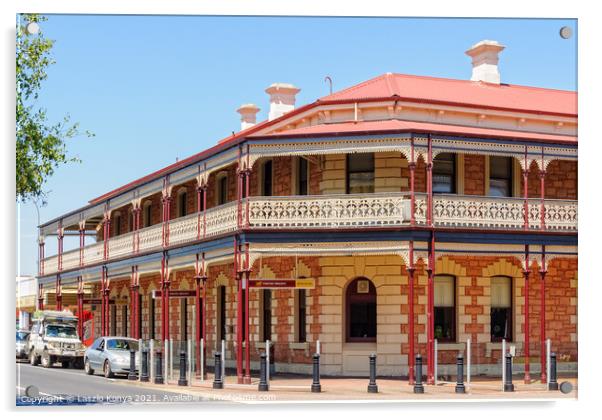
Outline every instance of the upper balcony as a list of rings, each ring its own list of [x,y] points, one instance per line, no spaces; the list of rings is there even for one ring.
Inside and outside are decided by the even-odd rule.
[[[231,202],[175,219],[165,224],[159,224],[110,238],[107,242],[107,261],[132,256],[136,253],[144,253],[160,250],[167,246],[178,246],[229,234],[240,229],[255,230],[280,230],[297,231],[338,229],[397,228],[412,226],[411,199],[408,193],[386,193],[251,197],[241,203],[239,224],[239,207],[237,202]],[[462,228],[484,230],[504,230],[513,231],[525,229],[525,199],[443,194],[436,194],[433,198],[433,227],[438,228]],[[541,220],[542,200],[530,198],[527,202],[528,214],[528,231],[577,232],[577,201],[545,199],[543,225]],[[80,248],[62,254],[62,270],[68,270],[103,262],[105,258],[103,241]],[[426,226],[427,212],[427,195],[420,193],[415,193],[415,226]],[[58,272],[58,255],[43,259],[43,275]]]

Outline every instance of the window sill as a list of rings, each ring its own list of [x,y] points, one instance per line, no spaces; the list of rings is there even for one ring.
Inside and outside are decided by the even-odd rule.
[[[466,349],[466,347],[465,343],[451,343],[448,342],[444,343],[437,343],[437,349],[440,350],[453,350],[462,351]]]
[[[292,342],[290,343],[289,344],[289,349],[296,350],[303,350],[308,351],[309,349],[309,343],[307,342]]]
[[[255,344],[256,348],[261,349],[265,349],[266,347],[266,342],[264,341],[260,341],[262,342],[258,342]],[[270,347],[273,347],[274,344],[273,341],[270,341]]]
[[[485,343],[486,354],[486,357],[491,357],[491,354],[493,350],[502,350],[502,342],[488,342],[490,343]],[[510,342],[506,342],[506,348],[508,352],[510,348],[510,346],[515,346],[517,350],[521,350],[524,344],[520,343]]]

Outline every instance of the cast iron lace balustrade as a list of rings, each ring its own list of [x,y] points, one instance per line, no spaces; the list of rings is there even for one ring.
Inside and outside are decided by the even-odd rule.
[[[410,199],[407,193],[375,193],[370,194],[264,197],[248,197],[249,229],[335,229],[339,228],[394,227],[408,226],[410,222]],[[520,198],[511,198],[447,195],[435,195],[433,202],[433,219],[436,227],[458,227],[484,229],[505,229],[522,230],[524,226],[524,200]],[[207,210],[203,217],[202,212],[171,220],[169,224],[170,246],[180,246],[197,240],[197,228],[201,233],[201,240],[235,232],[238,227],[238,203],[234,201]],[[545,230],[577,232],[577,202],[570,200],[545,200]],[[162,224],[156,224],[139,230],[140,253],[162,249]],[[133,231],[109,240],[109,260],[133,255]],[[84,246],[84,265],[89,266],[103,262],[103,241]],[[528,201],[529,227],[533,231],[541,229],[541,201],[535,198]],[[424,225],[426,221],[427,200],[425,193],[416,193],[415,198],[415,218],[417,225]],[[63,270],[79,269],[79,248],[63,253]],[[44,259],[44,276],[56,273],[58,269],[58,257],[54,255]],[[241,207],[243,226],[247,211],[245,199]]]

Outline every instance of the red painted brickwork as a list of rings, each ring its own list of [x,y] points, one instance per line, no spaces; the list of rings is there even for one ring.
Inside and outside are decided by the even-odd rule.
[[[504,260],[516,269],[515,274],[523,272],[519,261],[494,257],[453,256],[445,258],[455,264],[456,269],[465,272],[435,273],[456,275],[456,286],[460,287],[459,278],[462,278],[463,294],[456,297],[469,297],[468,301],[456,304],[457,315],[470,316],[470,322],[458,324],[456,335],[469,334],[474,344],[472,348],[473,364],[496,364],[502,352],[497,348],[490,348],[483,342],[482,335],[487,333],[487,325],[478,319],[487,316],[488,307],[484,303],[487,289],[482,280],[489,275],[488,267]],[[575,258],[553,259],[547,268],[546,283],[546,338],[552,339],[552,347],[563,361],[577,361],[576,324],[577,262]],[[288,320],[294,316],[291,301],[293,290],[273,290],[272,301],[274,356],[277,363],[298,363],[307,364],[311,362],[310,352],[300,349],[291,349],[288,344],[294,327]],[[212,338],[216,331],[216,279],[221,275],[227,277],[227,348],[232,356],[235,350],[233,342],[236,336],[236,304],[237,298],[232,264],[211,265],[208,271],[207,312],[207,349],[215,349],[216,345]],[[538,365],[540,340],[540,282],[538,267],[534,265],[529,283],[530,308],[529,315],[532,365]],[[415,335],[425,335],[426,325],[418,319],[425,319],[426,309],[424,302],[427,290],[424,280],[427,275],[423,261],[416,264],[414,309],[416,318]],[[319,319],[322,310],[317,297],[321,295],[321,287],[318,281],[315,289],[307,291],[312,300],[307,309],[310,319],[307,339],[312,345],[319,337],[321,330]],[[289,279],[295,266],[294,258],[271,257],[255,261],[252,277],[258,272],[260,263],[269,267],[276,277]],[[151,282],[160,287],[159,274],[142,275],[140,281],[144,312],[142,331],[143,338],[149,338],[148,322],[149,288]],[[171,337],[175,340],[180,339],[180,299],[170,299],[170,323]],[[179,289],[182,282],[187,282],[189,287],[194,288],[193,269],[171,273],[171,289]],[[122,296],[129,291],[129,278],[111,279],[111,296]],[[310,269],[312,277],[318,279],[321,275],[318,258],[298,258],[302,263]],[[454,364],[458,349],[440,351],[438,357],[441,364]],[[155,338],[160,340],[160,299],[156,300]],[[518,323],[515,316],[524,315],[524,305],[515,302],[514,324]],[[258,360],[261,350],[252,341],[251,356],[253,360]],[[250,317],[259,319],[259,305],[251,304]],[[96,331],[100,334],[100,305],[96,305]],[[190,309],[187,334],[192,338],[193,311]],[[515,283],[513,296],[524,297],[524,289]],[[415,351],[426,355],[426,343],[416,343]],[[259,302],[259,292],[252,289],[250,297],[251,302]],[[250,331],[251,336],[259,334],[259,324],[252,323]],[[409,305],[400,304],[400,313],[409,315]],[[514,339],[522,330],[522,324],[513,326]],[[122,331],[121,317],[123,313],[118,309],[118,334]],[[402,295],[408,295],[408,285],[402,285],[399,290]],[[402,324],[399,329],[403,334],[408,334],[408,324]],[[407,354],[409,347],[407,343],[402,343],[401,352]],[[194,299],[188,299],[190,307],[194,304]],[[523,350],[518,348],[519,362]],[[400,275],[408,275],[404,268]],[[97,285],[95,295],[100,296]]]
[[[464,182],[464,194],[469,195],[485,195],[485,166],[486,160],[484,155],[472,155],[466,154],[464,157],[464,169],[465,173]]]

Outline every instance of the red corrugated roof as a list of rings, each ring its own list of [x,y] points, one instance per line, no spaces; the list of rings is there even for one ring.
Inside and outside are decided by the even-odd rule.
[[[252,135],[247,137],[251,139],[266,138],[279,138],[313,136],[319,135],[328,136],[333,136],[349,134],[384,133],[407,132],[426,132],[444,134],[455,136],[504,138],[522,140],[534,140],[546,142],[569,143],[577,143],[577,137],[571,136],[546,134],[476,127],[397,120],[384,120],[380,121],[364,121],[324,124],[288,130],[284,132],[265,135]]]
[[[496,84],[466,80],[451,79],[410,75],[391,73],[387,73],[343,90],[321,98],[320,101],[362,101],[368,99],[397,97],[409,100],[417,100],[422,102],[445,103],[537,113],[573,116],[577,116],[577,92],[524,86],[504,84]]]
[[[218,141],[217,145],[131,182],[89,201],[90,204],[96,204],[142,184],[173,172],[234,145],[257,132],[292,116],[320,105],[331,103],[362,102],[366,101],[396,99],[453,105],[469,106],[554,115],[577,116],[577,92],[503,84],[499,85],[461,80],[388,73],[332,94],[299,108],[271,121],[264,121],[250,128]],[[512,138],[522,138],[518,132]],[[492,130],[499,133],[504,130]]]

